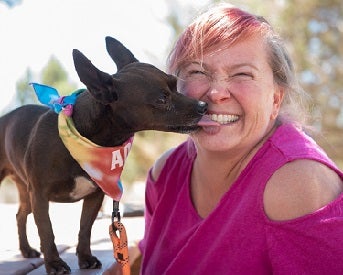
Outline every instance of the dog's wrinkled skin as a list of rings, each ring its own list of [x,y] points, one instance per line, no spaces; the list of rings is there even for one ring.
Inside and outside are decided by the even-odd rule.
[[[90,245],[91,228],[101,206],[104,194],[72,158],[59,137],[57,125],[57,114],[48,108],[40,105],[25,105],[0,118],[0,181],[9,175],[15,181],[19,192],[20,203],[17,218],[20,249],[23,256],[28,258],[39,257],[40,253],[31,247],[28,242],[26,232],[27,214],[33,213],[41,241],[41,250],[44,256],[46,270],[50,274],[70,273],[70,267],[60,258],[54,242],[54,237],[49,215],[49,201],[62,202],[74,202],[84,198],[77,250],[80,269],[101,268],[101,262],[91,254]],[[86,85],[87,91],[79,96],[74,107],[73,118],[76,127],[81,134],[100,146],[117,146],[125,141],[137,131],[148,130],[170,131],[183,133],[196,130],[198,122],[206,111],[206,104],[179,94],[176,90],[176,79],[151,65],[138,62],[131,52],[115,39],[106,36],[106,46],[108,52],[117,65],[117,74],[110,75],[99,70],[78,50],[73,51],[74,64],[81,81]]]

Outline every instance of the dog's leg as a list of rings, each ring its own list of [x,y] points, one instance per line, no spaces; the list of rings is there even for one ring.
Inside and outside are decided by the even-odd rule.
[[[54,238],[53,230],[51,222],[49,215],[49,202],[45,195],[40,193],[36,190],[32,190],[30,193],[31,197],[31,204],[34,217],[38,230],[40,238],[41,244],[41,250],[44,255],[44,261],[47,273],[50,274],[69,274],[71,270],[69,266],[60,258],[57,248],[54,242]]]
[[[29,244],[27,237],[27,216],[32,213],[30,200],[29,198],[29,194],[27,190],[27,185],[19,179],[17,178],[13,180],[15,180],[19,195],[19,207],[18,211],[16,215],[18,232],[19,240],[19,247],[24,258],[35,258],[40,257],[40,253],[36,250],[32,248]]]
[[[91,232],[92,226],[96,218],[101,207],[103,201],[104,195],[101,191],[99,191],[88,196],[84,199],[81,216],[80,225],[79,237],[77,249],[77,253],[79,261],[79,265],[80,269],[92,269],[101,268],[102,266],[101,262],[95,257],[91,255],[90,242]]]

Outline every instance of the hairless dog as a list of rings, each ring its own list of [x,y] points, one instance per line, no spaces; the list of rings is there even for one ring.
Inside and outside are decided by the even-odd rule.
[[[21,106],[0,118],[0,181],[10,175],[18,189],[20,202],[17,217],[17,221],[20,249],[24,258],[40,257],[40,252],[31,247],[28,241],[26,231],[27,214],[32,213],[39,233],[46,270],[49,274],[61,274],[70,272],[70,268],[60,257],[55,244],[52,226],[49,216],[49,201],[60,202],[73,202],[83,199],[83,203],[77,249],[77,254],[80,268],[86,269],[101,268],[101,262],[91,254],[90,243],[91,229],[103,201],[104,193],[90,176],[71,155],[59,136],[59,115],[50,108],[37,104]],[[106,48],[117,67],[117,72],[113,75],[100,71],[79,50],[73,50],[74,65],[82,83],[86,86],[86,90],[77,96],[71,117],[75,127],[81,136],[102,147],[115,147],[125,142],[137,132],[144,130],[153,130],[186,133],[197,130],[201,119],[207,110],[206,104],[178,93],[176,89],[176,78],[149,64],[139,62],[130,51],[114,38],[106,37]]]

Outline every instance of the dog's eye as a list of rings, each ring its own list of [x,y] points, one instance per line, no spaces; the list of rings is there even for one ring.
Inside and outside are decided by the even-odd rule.
[[[166,93],[162,93],[164,94],[161,94],[159,98],[158,98],[156,102],[159,104],[166,104],[168,101],[168,95]]]

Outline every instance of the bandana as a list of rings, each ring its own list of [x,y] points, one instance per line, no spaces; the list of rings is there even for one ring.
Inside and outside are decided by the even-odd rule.
[[[61,112],[58,118],[58,122],[59,134],[64,144],[72,156],[79,164],[107,195],[113,198],[114,200],[119,201],[122,195],[123,189],[120,180],[120,176],[122,172],[124,164],[132,145],[133,137],[132,137],[120,146],[114,147],[102,147],[96,144],[82,136],[80,134],[75,127],[71,118]]]
[[[81,135],[76,129],[71,117],[74,104],[78,95],[85,90],[78,90],[69,96],[59,97],[57,90],[51,87],[35,83],[32,83],[34,89],[40,102],[47,105],[60,115],[58,115],[58,127],[60,137],[73,158],[78,162],[81,167],[97,184],[106,194],[116,201],[120,201],[123,192],[123,188],[120,179],[121,174],[123,170],[124,164],[132,145],[133,137],[130,138],[120,146],[112,147],[102,147],[94,143]]]

